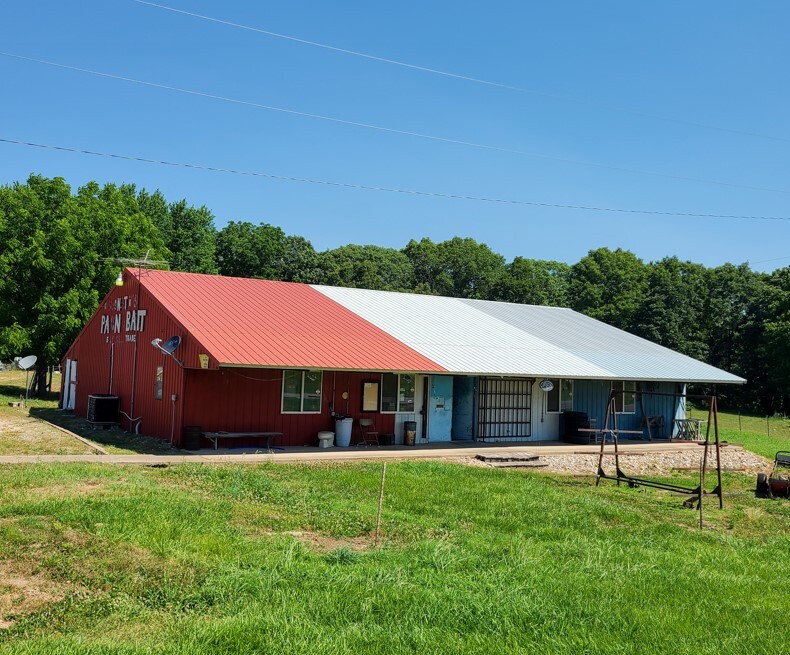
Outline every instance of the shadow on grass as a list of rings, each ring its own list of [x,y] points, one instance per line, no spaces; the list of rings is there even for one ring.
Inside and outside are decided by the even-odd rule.
[[[93,426],[84,418],[56,408],[30,407],[30,415],[66,429],[87,439],[115,453],[154,454],[169,453],[173,452],[168,442],[156,438],[129,433],[116,426],[105,429],[101,426]]]

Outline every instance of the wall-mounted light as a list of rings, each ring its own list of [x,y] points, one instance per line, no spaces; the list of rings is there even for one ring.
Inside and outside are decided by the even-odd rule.
[[[124,282],[123,277],[123,273],[124,272],[120,271],[117,276],[115,283],[116,286],[123,286]]]

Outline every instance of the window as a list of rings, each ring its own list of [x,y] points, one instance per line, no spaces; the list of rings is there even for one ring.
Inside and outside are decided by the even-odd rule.
[[[573,379],[551,379],[554,386],[552,390],[546,393],[546,413],[556,413],[573,410]]]
[[[381,393],[381,411],[390,413],[403,412],[414,412],[415,402],[415,388],[416,376],[409,374],[398,374],[386,373],[382,374]]]
[[[163,394],[163,366],[157,366],[156,369],[154,397],[157,400],[162,400]]]
[[[282,413],[321,413],[321,405],[322,371],[312,371],[286,370],[283,373]]]
[[[362,386],[362,412],[375,412],[379,411],[380,383],[377,381],[363,381]]]
[[[635,413],[636,403],[636,394],[635,396],[636,384],[634,381],[614,381],[612,384],[612,390],[624,392],[615,395],[615,412],[620,413],[631,414]]]

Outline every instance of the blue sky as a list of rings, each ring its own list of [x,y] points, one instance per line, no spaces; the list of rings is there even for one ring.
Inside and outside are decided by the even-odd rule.
[[[102,77],[1,55],[0,138],[209,166],[368,186],[554,204],[688,213],[790,217],[789,39],[790,4],[782,2],[550,2],[360,2],[159,0],[167,6],[273,32],[514,87],[486,85],[355,56],[192,17],[130,0],[31,1],[6,3],[0,25],[0,51],[237,100],[388,128],[392,132],[327,121]],[[402,248],[410,238],[468,236],[486,243],[509,259],[518,256],[574,262],[597,246],[628,248],[647,261],[673,255],[711,266],[749,261],[757,271],[790,265],[790,221],[623,214],[386,193],[122,161],[0,143],[0,184],[22,181],[32,172],[63,177],[75,187],[89,181],[131,183],[213,210],[218,228],[232,220],[271,223],[310,239],[318,250],[355,242]],[[410,132],[488,148],[400,134]]]

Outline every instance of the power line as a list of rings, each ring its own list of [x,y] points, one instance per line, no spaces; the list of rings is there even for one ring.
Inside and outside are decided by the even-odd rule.
[[[390,133],[451,144],[505,153],[538,158],[564,163],[587,166],[610,170],[720,186],[776,193],[790,194],[790,191],[701,178],[697,178],[679,175],[611,165],[597,162],[564,158],[537,152],[519,150],[398,129],[394,128],[311,113],[188,89],[60,63],[7,52],[0,51],[0,55],[21,60],[86,74],[189,95],[297,116]]]
[[[292,36],[184,10],[144,0],[131,0],[137,3],[210,22],[311,46],[379,62],[464,81],[538,96],[570,103],[580,104],[608,111],[623,113],[646,118],[746,136],[785,142],[790,142],[790,138],[724,127],[683,119],[668,117],[623,107],[593,102],[588,100],[555,94],[474,77],[392,59]]]
[[[783,221],[790,221],[790,216],[738,215],[630,209],[563,204],[435,192],[374,186],[334,181],[280,175],[269,173],[162,160],[53,145],[4,138],[0,138],[0,142],[4,143],[122,160],[215,172],[326,186],[428,197],[512,205],[600,212],[681,217]]]
[[[751,264],[759,264],[790,259],[790,256],[786,256],[782,257],[774,258],[771,259],[761,260],[753,262],[748,262]]]

